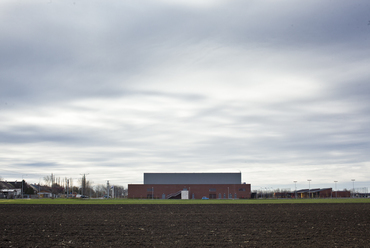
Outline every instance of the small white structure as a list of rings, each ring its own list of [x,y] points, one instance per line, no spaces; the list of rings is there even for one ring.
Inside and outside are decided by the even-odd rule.
[[[189,191],[185,189],[181,191],[181,199],[189,199]]]
[[[21,194],[21,189],[1,189],[0,192],[7,195],[20,196]]]

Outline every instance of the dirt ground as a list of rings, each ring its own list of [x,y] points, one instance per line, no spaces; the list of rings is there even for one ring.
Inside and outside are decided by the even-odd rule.
[[[203,247],[207,246],[214,247],[370,247],[370,204],[295,204],[241,205],[0,205],[0,247]]]

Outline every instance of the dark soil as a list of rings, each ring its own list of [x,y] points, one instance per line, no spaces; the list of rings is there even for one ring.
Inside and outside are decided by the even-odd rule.
[[[296,204],[242,205],[0,205],[0,247],[203,247],[207,246],[214,247],[370,247],[370,204]]]

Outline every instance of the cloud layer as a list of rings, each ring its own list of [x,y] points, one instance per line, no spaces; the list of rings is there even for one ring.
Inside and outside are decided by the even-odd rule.
[[[155,1],[73,1],[40,0],[36,1],[1,1],[0,6],[0,95],[0,176],[9,180],[20,179],[25,173],[29,179],[38,182],[40,177],[52,173],[62,177],[78,177],[82,173],[89,173],[89,178],[97,184],[110,180],[113,184],[141,183],[143,172],[189,172],[242,171],[244,181],[252,184],[252,188],[269,187],[293,187],[293,180],[297,180],[300,187],[307,187],[307,179],[312,179],[313,185],[334,187],[333,180],[338,180],[340,188],[352,186],[350,179],[355,178],[358,187],[369,187],[370,159],[369,152],[370,122],[370,47],[369,3],[365,1],[350,2],[346,1],[309,1],[297,3],[293,1],[201,1]]]

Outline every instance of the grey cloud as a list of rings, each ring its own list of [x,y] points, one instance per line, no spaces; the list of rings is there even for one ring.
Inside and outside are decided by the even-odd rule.
[[[288,41],[285,37],[293,37],[290,33],[281,32],[293,18],[307,22],[312,20],[312,12],[317,14],[316,22],[322,21],[325,25],[329,19],[330,26],[354,30],[342,24],[344,17],[334,21],[320,12],[329,7],[325,6],[320,10],[316,4],[309,5],[308,9],[312,11],[304,15],[297,15],[284,12],[272,11],[269,5],[257,8],[253,7],[257,3],[247,4],[239,2],[232,7],[221,7],[214,12],[168,7],[141,10],[131,6],[118,6],[124,9],[123,15],[118,8],[113,14],[105,11],[103,15],[108,17],[108,21],[102,19],[103,24],[98,23],[96,31],[79,20],[73,11],[72,6],[65,11],[74,13],[73,17],[78,19],[67,19],[64,24],[58,19],[49,15],[22,20],[31,27],[37,26],[33,33],[29,32],[26,37],[18,36],[8,39],[3,39],[3,52],[7,60],[2,62],[5,68],[12,69],[14,74],[21,70],[21,81],[27,80],[36,89],[38,84],[47,92],[48,88],[63,92],[64,87],[67,91],[73,88],[78,95],[84,93],[78,90],[79,85],[88,92],[94,90],[93,94],[106,88],[115,88],[115,82],[111,82],[112,77],[120,75],[122,84],[132,75],[141,73],[145,70],[161,62],[156,58],[169,58],[175,56],[178,50],[201,41],[218,40],[224,46],[230,46],[230,40],[235,40],[233,46],[244,46],[253,43],[260,43],[258,47],[271,42],[276,46],[278,43],[287,44],[287,48],[295,43],[304,46],[306,38],[313,37],[304,26],[295,31],[307,37],[300,40]],[[333,11],[343,12],[344,10],[363,11],[364,7],[352,6],[348,7],[343,5],[332,6]],[[308,27],[319,33],[317,37],[324,37],[328,33],[319,26],[313,28],[311,23]],[[353,35],[341,35],[340,39],[333,37],[327,40],[331,44]],[[249,17],[248,12],[262,12],[267,11],[267,15]],[[225,12],[231,17],[227,22],[219,17]],[[277,6],[278,9],[291,9],[288,1],[285,5]],[[32,8],[34,15],[38,12],[39,5]],[[20,83],[13,80],[8,82],[15,85]],[[202,40],[195,40],[191,37],[197,37]],[[23,25],[19,21],[14,25]],[[92,16],[87,15],[91,20]],[[131,13],[130,8],[134,9]]]
[[[21,127],[14,127],[1,131],[0,132],[0,143],[7,144],[16,144],[39,143],[47,142],[60,144],[67,143],[72,143],[77,144],[83,141],[83,143],[91,143],[91,140],[89,140],[89,136],[80,132],[79,133],[67,132],[59,127],[55,128],[38,126],[32,126],[29,125]]]
[[[35,168],[33,167],[48,169],[46,168],[54,167],[58,167],[59,165],[55,163],[36,162],[32,163],[20,164],[17,164],[17,166],[26,167]]]

